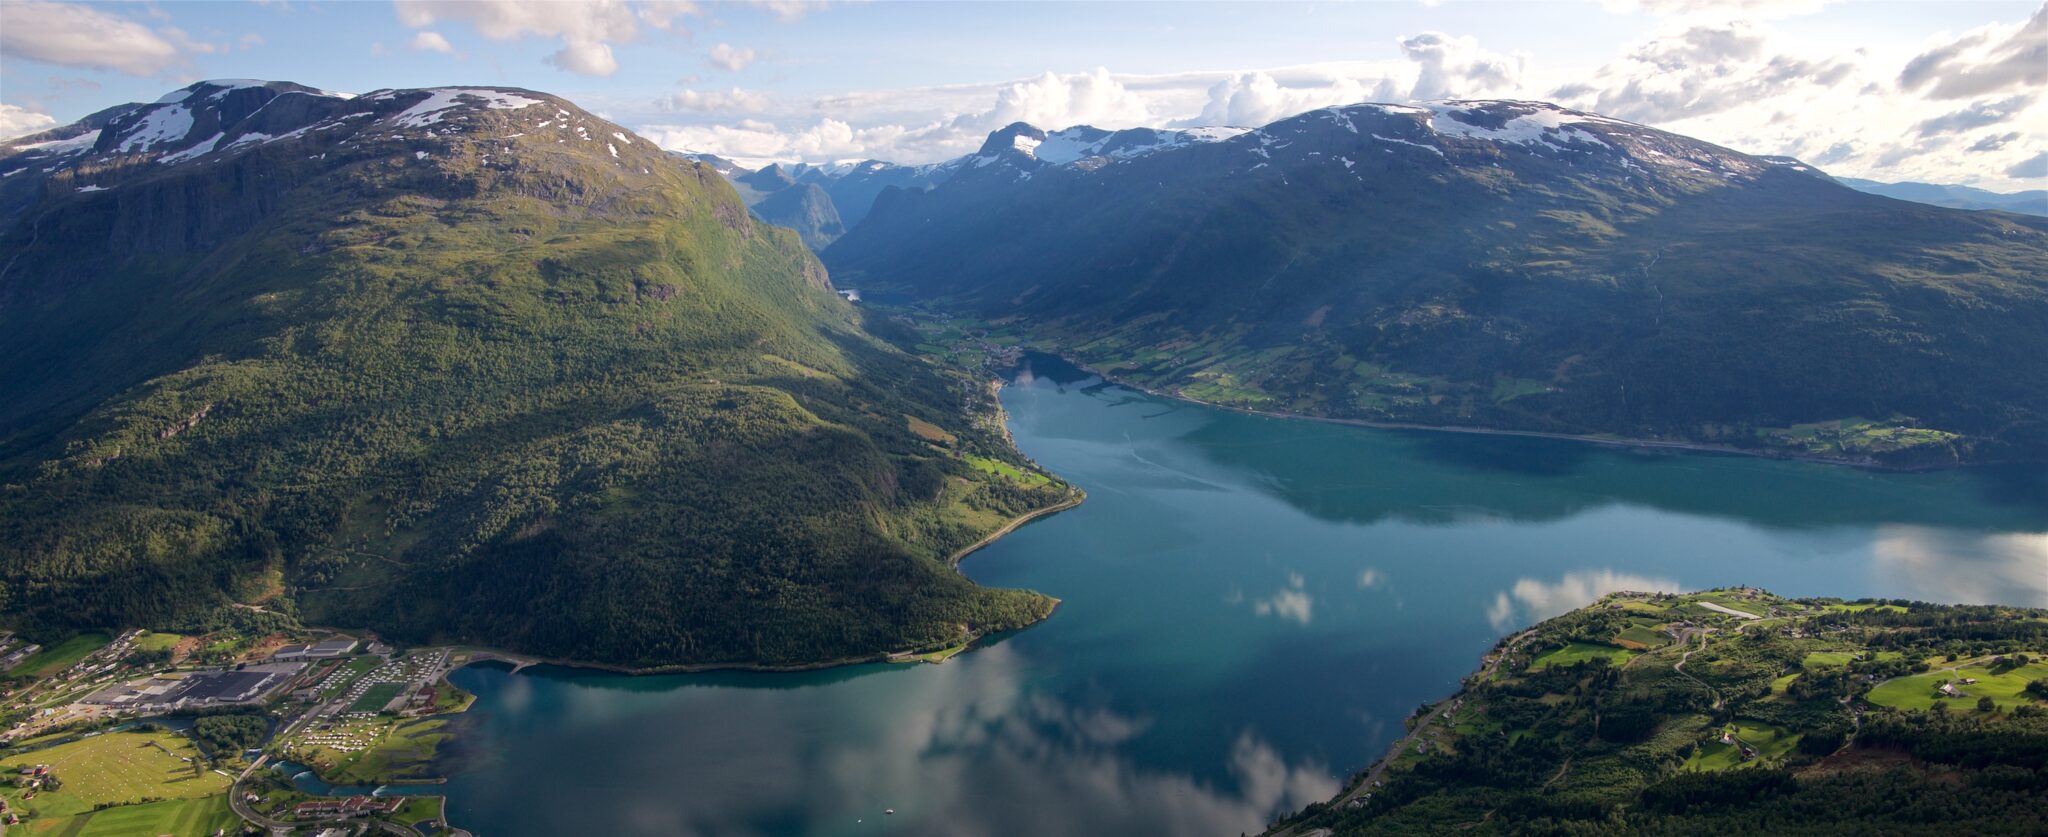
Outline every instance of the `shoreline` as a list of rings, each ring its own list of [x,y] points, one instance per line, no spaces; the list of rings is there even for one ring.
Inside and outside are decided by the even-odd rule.
[[[1590,444],[1614,448],[1720,454],[1781,461],[1791,461],[1907,473],[1921,473],[1964,467],[1998,465],[1998,462],[1957,463],[1947,467],[1914,467],[1888,464],[1869,458],[1850,458],[1780,452],[1711,443],[1617,437],[1558,432],[1341,418],[1250,408],[1205,401],[1176,392],[1156,390],[1113,375],[1057,350],[1041,350],[1110,383],[1156,397],[1252,416],[1381,429],[1546,439]]]
[[[524,654],[482,645],[455,644],[448,646],[470,657],[462,667],[493,661],[511,665],[513,674],[533,666],[551,666],[634,676],[703,673],[726,671],[757,673],[797,673],[873,663],[890,663],[896,657],[941,649],[908,649],[804,663],[776,664],[737,662],[679,664],[640,667]],[[992,544],[1001,538],[1038,519],[1077,507],[1086,499],[1086,493],[1076,486],[1067,497],[1054,504],[1031,510],[1014,518],[974,543],[957,550],[946,558],[947,565],[958,571],[962,561],[971,554]],[[1052,618],[1061,602],[1057,597],[1045,596],[1051,603],[1043,615],[1026,624],[1002,630],[1020,630]],[[970,645],[997,631],[980,631],[966,637],[954,645]]]

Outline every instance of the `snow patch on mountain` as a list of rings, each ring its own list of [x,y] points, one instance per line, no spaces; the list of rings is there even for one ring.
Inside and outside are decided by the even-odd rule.
[[[451,110],[463,104],[466,97],[480,100],[485,107],[492,109],[519,109],[547,103],[543,100],[531,98],[513,93],[485,88],[434,88],[427,91],[430,95],[425,99],[391,118],[392,124],[404,128],[421,128],[437,123]]]
[[[117,149],[122,152],[144,151],[155,145],[182,140],[189,135],[194,125],[194,112],[183,103],[173,104],[159,104],[152,107],[122,140]]]

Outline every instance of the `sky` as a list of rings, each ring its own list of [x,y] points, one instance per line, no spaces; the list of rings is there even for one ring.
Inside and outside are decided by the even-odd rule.
[[[0,138],[30,133],[206,78],[276,78],[346,92],[462,84],[524,87],[561,95],[670,149],[709,152],[751,161],[877,159],[916,164],[972,152],[989,132],[1017,120],[1044,128],[1229,125],[1252,127],[1309,109],[1341,104],[1459,98],[1548,100],[1697,137],[1751,153],[1793,155],[1837,175],[1971,185],[2001,191],[2048,187],[2048,10],[2042,2],[1833,2],[1829,0],[1607,0],[1496,2],[1418,0],[1348,3],[1081,3],[584,0],[413,0],[83,3],[0,0]]]

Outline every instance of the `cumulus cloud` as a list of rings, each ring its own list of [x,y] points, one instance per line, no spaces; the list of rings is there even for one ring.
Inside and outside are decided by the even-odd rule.
[[[2039,88],[2048,85],[2048,5],[2044,5],[2026,22],[2013,25],[1989,24],[1925,51],[1908,62],[1898,76],[1898,85],[1905,90],[1924,91],[1932,98],[1951,99],[1975,97],[2017,88]]]
[[[1482,49],[1475,38],[1452,36],[1438,32],[1426,32],[1419,35],[1401,39],[1399,44],[1402,54],[1417,65],[1417,75],[1409,94],[1409,99],[1424,100],[1457,97],[1479,97],[1516,89],[1522,75],[1523,58],[1499,55]]]
[[[436,32],[430,31],[421,31],[414,36],[409,45],[411,49],[415,51],[434,52],[446,54],[452,54],[456,51],[445,37]]]
[[[1494,630],[1505,631],[1517,625],[1552,617],[1592,603],[1607,594],[1615,592],[1679,592],[1678,583],[1669,579],[1648,577],[1602,569],[1568,573],[1553,583],[1530,578],[1519,578],[1510,590],[1499,592],[1485,614]]]
[[[726,43],[719,43],[707,53],[706,60],[711,65],[734,73],[743,70],[756,59],[756,51],[750,48],[736,48]]]
[[[56,120],[49,115],[11,104],[0,103],[0,140],[9,139],[46,130],[57,125]]]
[[[71,67],[106,70],[144,76],[181,68],[193,52],[213,52],[213,47],[194,41],[175,29],[155,30],[134,21],[82,5],[34,1],[0,3],[0,54]]]
[[[561,48],[544,59],[547,63],[569,72],[594,76],[610,76],[619,69],[611,45],[637,39],[642,23],[666,31],[678,31],[677,19],[698,12],[693,3],[657,2],[633,5],[621,0],[580,0],[571,3],[552,0],[393,0],[401,24],[418,29],[442,22],[466,23],[489,40],[508,41],[531,36],[560,39]]]
[[[1037,78],[1005,85],[998,91],[993,109],[967,121],[978,127],[993,128],[1020,121],[1042,126],[1064,127],[1075,124],[1123,127],[1144,123],[1152,118],[1144,97],[1134,94],[1113,78],[1106,68],[1097,68],[1094,72],[1065,77],[1049,72]]]

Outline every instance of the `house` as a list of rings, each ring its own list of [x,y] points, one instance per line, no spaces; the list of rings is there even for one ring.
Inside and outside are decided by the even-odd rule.
[[[1962,684],[1967,685],[1973,685],[1979,682],[1976,678],[1963,678],[1961,681]]]
[[[1955,697],[1961,694],[1955,687],[1953,683],[1944,681],[1937,689],[1938,693],[1947,697]]]

